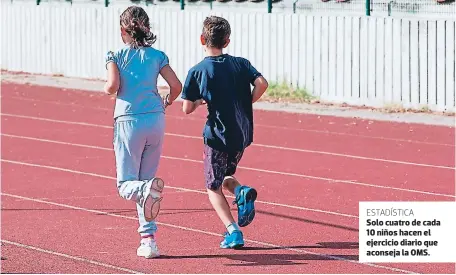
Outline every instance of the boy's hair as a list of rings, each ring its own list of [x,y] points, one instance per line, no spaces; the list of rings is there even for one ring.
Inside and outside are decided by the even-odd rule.
[[[230,23],[225,19],[220,17],[214,16],[210,16],[205,19],[203,23],[203,30],[202,34],[206,42],[206,46],[215,48],[222,49],[226,43],[227,39],[229,39],[231,32]]]
[[[147,14],[141,7],[135,6],[129,6],[120,16],[120,23],[127,33],[131,36],[133,40],[132,45],[134,48],[143,47],[148,47],[155,43],[156,39],[156,35],[150,32],[150,25],[149,18]]]

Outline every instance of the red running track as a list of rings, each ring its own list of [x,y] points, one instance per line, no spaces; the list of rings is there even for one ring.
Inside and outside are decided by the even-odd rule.
[[[256,111],[255,145],[249,148],[239,170],[239,178],[259,190],[258,215],[254,223],[245,229],[247,246],[244,250],[230,251],[217,249],[223,230],[204,193],[201,157],[201,131],[206,110],[200,109],[195,115],[185,116],[180,112],[180,104],[172,105],[167,112],[167,134],[164,153],[159,172],[167,183],[159,227],[158,240],[164,258],[151,260],[138,258],[135,253],[138,242],[134,206],[118,197],[114,182],[115,173],[112,146],[112,98],[98,93],[2,83],[2,257],[2,272],[45,273],[342,273],[455,273],[454,264],[358,264],[358,202],[398,200],[419,201],[450,201],[455,199],[455,141],[454,128],[413,124],[395,123],[302,114]]]

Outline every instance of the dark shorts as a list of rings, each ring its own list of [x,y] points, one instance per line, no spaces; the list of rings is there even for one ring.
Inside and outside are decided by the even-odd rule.
[[[243,151],[239,152],[230,153],[224,152],[219,151],[212,148],[207,145],[204,145],[204,151],[203,155],[204,169],[206,188],[213,190],[218,190],[221,186],[225,177],[234,175],[236,171],[237,166],[243,155]]]

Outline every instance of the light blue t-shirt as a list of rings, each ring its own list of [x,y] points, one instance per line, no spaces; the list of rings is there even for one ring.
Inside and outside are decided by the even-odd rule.
[[[166,54],[151,47],[142,47],[138,49],[134,49],[128,45],[114,52],[110,51],[106,57],[106,65],[110,62],[114,62],[118,67],[120,74],[120,87],[117,94],[114,113],[114,119],[121,117],[127,117],[133,115],[160,112],[164,112],[164,107],[162,99],[158,92],[157,83],[157,79],[162,68],[170,63]]]

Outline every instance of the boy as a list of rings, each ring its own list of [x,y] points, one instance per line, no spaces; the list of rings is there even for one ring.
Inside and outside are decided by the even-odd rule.
[[[233,176],[244,151],[253,141],[253,115],[252,104],[260,98],[268,87],[268,83],[256,69],[246,59],[223,54],[223,48],[227,47],[230,41],[231,30],[228,21],[220,17],[212,16],[205,19],[203,26],[203,32],[200,39],[207,56],[198,64],[189,70],[182,94],[184,113],[190,114],[199,106],[207,103],[208,113],[207,121],[203,131],[204,143],[204,169],[206,186],[210,202],[228,231],[220,245],[221,248],[238,248],[244,245],[243,235],[239,227],[244,227],[251,223],[255,215],[254,202],[257,196],[256,190],[250,187],[241,185]],[[235,195],[238,212],[238,224],[234,220],[230,211],[230,207],[222,191],[222,186],[230,192]],[[251,91],[251,83],[255,88]]]

